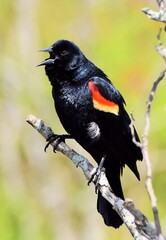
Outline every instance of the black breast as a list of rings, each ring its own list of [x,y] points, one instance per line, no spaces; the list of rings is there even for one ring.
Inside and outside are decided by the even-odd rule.
[[[87,85],[87,83],[80,84],[76,83],[71,83],[65,86],[64,86],[57,90],[54,86],[52,92],[54,100],[56,110],[60,120],[63,126],[67,132],[77,137],[76,135],[82,135],[82,133],[89,122],[94,121],[95,116],[94,113],[91,98],[90,91]]]

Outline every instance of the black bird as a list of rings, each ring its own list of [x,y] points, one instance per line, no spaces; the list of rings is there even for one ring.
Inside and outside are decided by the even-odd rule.
[[[50,54],[50,56],[37,66],[45,65],[45,70],[50,82],[52,86],[52,94],[54,101],[56,111],[63,126],[69,135],[63,135],[64,139],[66,137],[75,139],[85,150],[89,152],[98,164],[99,164],[102,158],[105,157],[104,166],[106,170],[106,175],[113,191],[120,198],[124,199],[123,193],[120,180],[120,175],[125,164],[129,167],[140,181],[140,177],[136,164],[136,160],[142,160],[142,155],[141,150],[132,140],[131,128],[130,127],[131,121],[124,107],[125,102],[122,96],[107,77],[103,71],[86,58],[77,45],[70,41],[66,40],[58,40],[48,48],[41,50]],[[105,224],[117,228],[123,223],[117,213],[113,210],[111,205],[98,192],[97,210],[103,216]],[[139,143],[139,138],[134,127],[132,128],[136,139]]]

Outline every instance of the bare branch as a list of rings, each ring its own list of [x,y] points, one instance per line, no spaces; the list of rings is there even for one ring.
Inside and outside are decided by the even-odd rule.
[[[164,1],[165,0],[157,0],[157,3],[159,7],[159,12],[156,12],[148,8],[147,7],[142,9],[142,11],[146,14],[148,18],[158,21],[165,23],[166,23],[166,5]]]
[[[104,171],[102,171],[97,184],[98,189],[101,193],[104,198],[110,203],[122,219],[129,230],[134,239],[139,240],[149,240],[147,239],[156,240],[157,238],[155,232],[156,232],[154,228],[150,228],[152,230],[147,230],[149,229],[149,223],[146,217],[146,221],[142,220],[144,215],[140,212],[139,211],[140,214],[138,218],[138,212],[135,208],[133,204],[132,209],[132,211],[128,204],[121,199],[117,197],[112,193],[111,188],[105,175]],[[85,176],[88,180],[90,179],[95,170],[95,169],[91,163],[84,157],[80,155],[73,150],[69,147],[63,142],[61,142],[55,150],[59,151],[71,159],[74,164],[82,169]],[[29,115],[26,121],[31,125],[46,139],[51,135],[54,134],[51,129],[47,126],[45,124],[42,120],[38,119],[34,116],[33,115]],[[54,147],[56,145],[56,141],[50,144]]]
[[[61,152],[65,155],[70,159],[71,159],[76,166],[77,167],[81,167],[84,172],[86,178],[89,180],[92,172],[94,172],[94,168],[92,164],[84,157],[78,154],[73,150],[67,146],[64,142],[61,142],[56,148],[56,150]],[[46,139],[47,139],[54,134],[51,128],[45,125],[45,123],[40,119],[39,119],[32,115],[29,115],[26,121],[31,125]],[[56,142],[55,141],[50,144],[54,147],[56,146]]]
[[[148,137],[150,126],[150,118],[151,108],[152,102],[154,98],[154,95],[159,84],[163,79],[165,75],[166,71],[166,66],[163,71],[160,74],[156,81],[154,82],[148,98],[147,104],[147,108],[145,118],[145,126],[142,141],[142,151],[146,166],[146,186],[149,197],[151,202],[154,219],[158,238],[160,239],[164,239],[164,237],[162,234],[157,205],[157,201],[155,196],[153,187],[152,182],[152,171],[150,159],[148,149]],[[154,12],[148,8],[144,8],[143,11],[148,17],[157,21],[162,21],[160,22],[166,23],[166,4],[164,0],[157,0],[157,3],[159,8],[159,12]],[[160,29],[158,35],[157,34],[158,44],[156,45],[156,49],[158,52],[163,58],[166,62],[166,49],[162,44],[160,38],[162,30],[163,29]]]
[[[157,0],[158,5],[161,12],[162,11],[164,14],[166,11],[166,5],[164,0]]]
[[[150,126],[150,119],[151,105],[154,98],[154,95],[159,84],[161,80],[163,80],[164,77],[166,72],[166,67],[160,74],[156,81],[154,83],[149,96],[147,103],[147,109],[145,119],[145,127],[142,140],[142,150],[145,163],[146,167],[146,175],[147,173],[146,180],[146,186],[149,197],[151,202],[154,218],[157,234],[157,236],[159,236],[163,239],[165,238],[162,236],[161,227],[159,219],[158,211],[157,207],[157,203],[152,184],[152,172],[150,159],[148,149],[148,137]]]
[[[161,36],[162,29],[160,29],[158,35],[157,34],[158,43],[155,48],[156,48],[157,52],[162,56],[165,61],[166,61],[166,49],[163,45],[160,38]]]
[[[140,210],[136,209],[132,200],[130,199],[126,199],[124,204],[127,209],[135,216],[135,222],[137,226],[141,233],[142,234],[148,238],[153,239],[158,239],[157,234],[156,236],[156,231],[153,224],[148,221],[147,217],[140,212]]]

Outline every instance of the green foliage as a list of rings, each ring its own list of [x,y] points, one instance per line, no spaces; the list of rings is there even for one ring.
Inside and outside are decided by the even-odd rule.
[[[33,240],[88,239],[132,239],[124,226],[117,230],[105,227],[96,209],[96,196],[92,187],[87,187],[86,182],[81,172],[74,168],[70,162],[59,154],[54,155],[50,149],[46,155],[43,150],[45,143],[41,137],[25,123],[26,116],[31,113],[43,119],[58,133],[64,132],[55,113],[51,93],[51,88],[42,68],[33,67],[48,56],[43,53],[37,53],[38,49],[47,47],[57,40],[62,38],[72,40],[78,44],[87,57],[103,69],[126,99],[128,112],[133,110],[137,128],[141,136],[144,126],[144,120],[147,98],[153,82],[158,76],[162,68],[163,61],[154,48],[157,41],[156,36],[162,24],[156,23],[146,18],[140,9],[146,6],[154,8],[156,4],[149,6],[154,1],[136,1],[128,0],[114,1],[106,0],[102,1],[96,0],[83,1],[79,0],[66,0],[60,1],[56,0],[44,1],[25,0],[11,1],[0,0],[0,23],[1,35],[0,42],[1,46],[0,63],[1,68],[0,75],[0,216],[0,239],[7,240]],[[166,134],[166,103],[165,92],[166,84],[164,80],[158,88],[152,108],[151,121],[151,128],[149,140],[150,154],[152,159],[155,190],[159,199],[159,209],[161,213],[161,221],[163,229],[166,227],[165,214],[165,174],[166,164],[164,160],[166,144],[165,138]],[[125,168],[123,183],[126,197],[133,199],[137,207],[152,219],[151,209],[144,186],[145,174],[145,166],[143,162],[139,166],[143,182],[138,182],[134,176]],[[75,149],[89,157],[73,140],[68,143]],[[164,32],[162,38],[166,37]]]

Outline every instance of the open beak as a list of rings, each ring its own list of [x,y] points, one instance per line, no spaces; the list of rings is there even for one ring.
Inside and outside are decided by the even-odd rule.
[[[43,61],[37,65],[36,66],[36,67],[46,65],[54,64],[54,60],[56,59],[47,59]]]
[[[54,64],[55,58],[54,59],[48,58],[50,59],[46,59],[37,65],[36,66],[36,67],[46,65]],[[51,47],[47,47],[49,48],[42,49],[37,51],[40,52],[47,52],[51,54],[53,54],[54,53]]]

